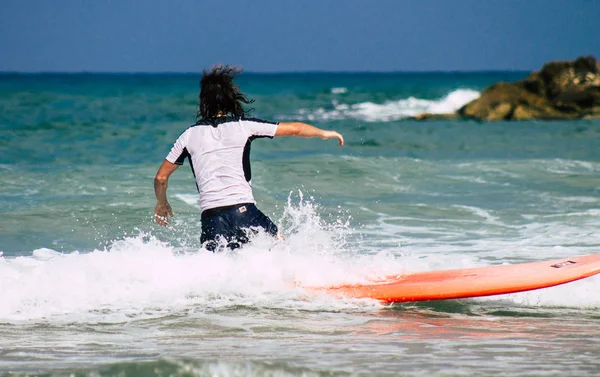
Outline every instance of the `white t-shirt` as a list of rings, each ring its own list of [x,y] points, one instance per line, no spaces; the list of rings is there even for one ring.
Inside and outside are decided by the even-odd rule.
[[[169,162],[182,165],[186,157],[189,159],[196,182],[199,194],[201,211],[213,208],[244,203],[255,203],[251,187],[251,174],[249,157],[251,141],[256,138],[263,137],[273,138],[279,124],[252,118],[243,118],[239,119],[226,117],[201,121],[190,127],[180,135],[166,158]]]

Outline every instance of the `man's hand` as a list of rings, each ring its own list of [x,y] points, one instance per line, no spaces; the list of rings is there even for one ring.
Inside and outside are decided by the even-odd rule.
[[[155,214],[154,218],[156,223],[162,226],[167,226],[168,224],[168,216],[173,217],[173,213],[170,205],[167,201],[167,203],[157,203],[156,207],[155,208]]]
[[[323,139],[331,139],[335,138],[338,140],[339,144],[339,146],[343,146],[344,144],[344,140],[342,136],[342,135],[337,132],[333,131],[324,131]]]
[[[168,202],[166,194],[167,190],[169,176],[176,170],[179,165],[172,163],[167,160],[165,160],[159,169],[154,180],[154,189],[157,202],[155,209],[155,214],[154,218],[156,223],[163,226],[168,226],[168,217],[173,215],[171,207]]]

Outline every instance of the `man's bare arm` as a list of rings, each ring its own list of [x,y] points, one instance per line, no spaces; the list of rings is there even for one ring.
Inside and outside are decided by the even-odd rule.
[[[340,146],[344,145],[344,140],[341,134],[335,131],[331,131],[323,130],[309,124],[304,123],[300,122],[281,122],[278,126],[276,131],[275,136],[283,136],[314,137],[319,137],[323,139],[332,139],[334,138],[338,140]]]
[[[168,180],[171,174],[180,166],[165,160],[159,169],[154,180],[154,189],[157,202],[155,209],[155,220],[159,225],[166,226],[168,225],[168,217],[173,215],[171,207],[168,202],[166,193],[168,185]]]

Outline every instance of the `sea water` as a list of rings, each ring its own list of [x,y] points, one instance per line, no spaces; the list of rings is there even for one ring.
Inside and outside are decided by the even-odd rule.
[[[417,122],[409,118],[422,112],[449,113],[478,96],[485,87],[496,82],[521,80],[527,73],[489,73],[374,74],[366,73],[242,74],[237,82],[254,101],[252,116],[275,121],[298,120],[343,133],[347,145],[316,139],[279,138],[254,140],[251,154],[254,192],[259,208],[276,222],[286,239],[278,241],[260,233],[243,249],[212,254],[201,247],[198,197],[189,164],[179,168],[170,178],[168,194],[175,215],[166,229],[153,223],[153,177],[177,136],[196,120],[199,75],[105,74],[2,74],[0,82],[0,375],[115,376],[455,376],[494,375],[597,376],[600,372],[600,277],[594,277],[548,289],[486,298],[389,305],[366,299],[342,299],[312,292],[304,287],[373,281],[392,274],[539,261],[600,252],[600,120],[499,122],[451,121]]]

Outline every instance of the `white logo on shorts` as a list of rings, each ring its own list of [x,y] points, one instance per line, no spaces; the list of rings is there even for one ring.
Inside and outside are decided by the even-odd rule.
[[[242,213],[246,212],[247,208],[246,210],[246,206],[243,206],[238,209],[240,213]]]

